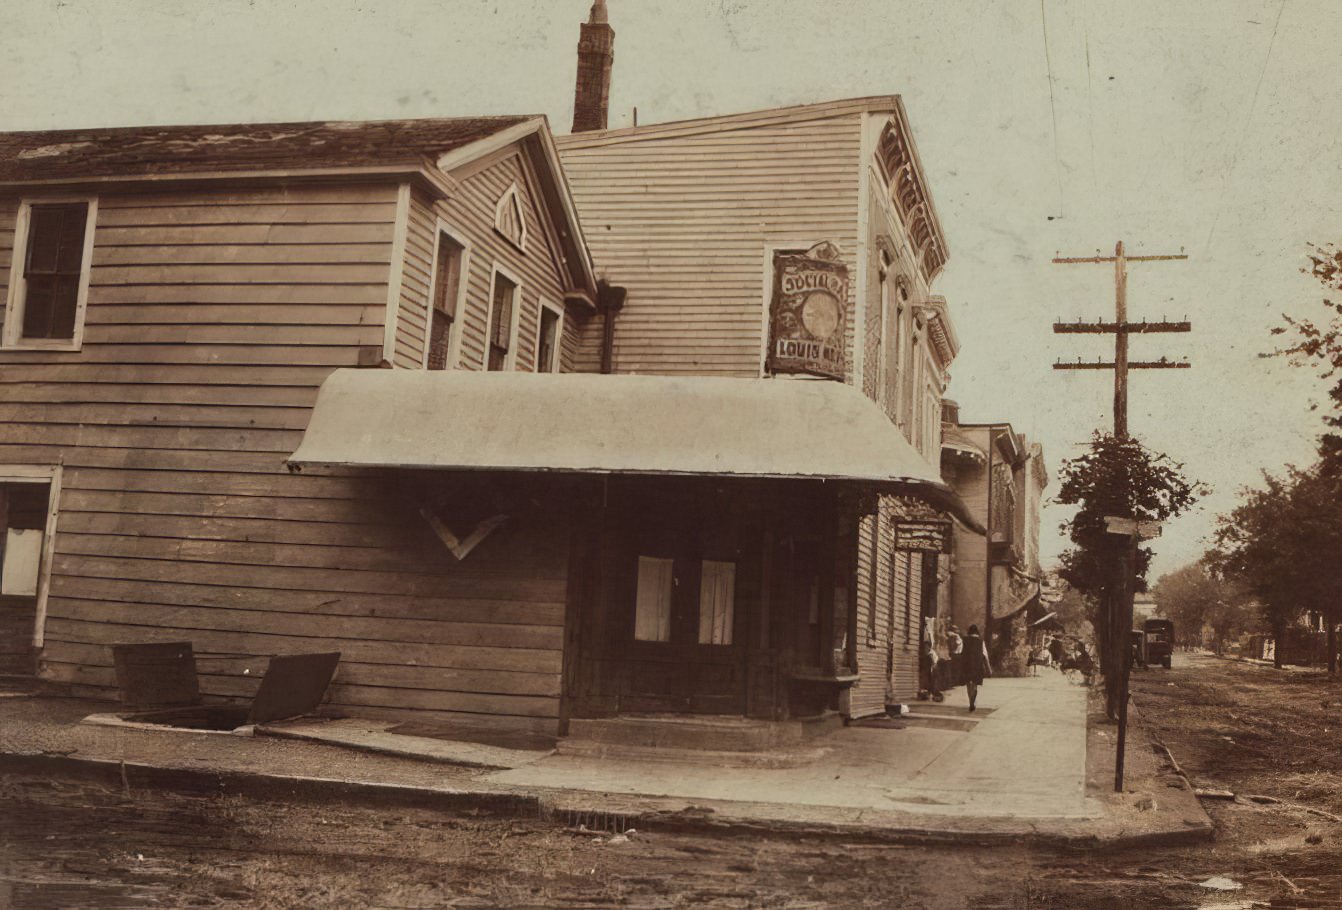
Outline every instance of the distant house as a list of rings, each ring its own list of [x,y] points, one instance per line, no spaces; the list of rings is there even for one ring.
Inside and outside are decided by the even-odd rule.
[[[942,472],[977,520],[989,530],[986,538],[957,529],[954,539],[953,572],[945,613],[963,629],[975,623],[999,652],[1018,651],[1025,645],[1021,625],[1027,607],[1038,603],[1041,583],[1039,543],[1042,496],[1048,481],[1042,447],[1013,430],[1009,423],[968,424],[960,421],[958,407],[947,401],[942,440]]]

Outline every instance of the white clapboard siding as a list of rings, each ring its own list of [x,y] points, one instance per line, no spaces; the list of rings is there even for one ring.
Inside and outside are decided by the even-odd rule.
[[[766,244],[827,240],[837,243],[847,257],[851,273],[849,335],[850,363],[858,262],[858,202],[861,114],[856,111],[802,122],[758,124],[750,117],[701,133],[653,129],[615,138],[562,137],[559,146],[594,258],[611,283],[628,287],[627,303],[616,321],[613,368],[618,372],[757,376],[760,369],[766,288]],[[599,363],[601,332],[591,328],[580,336],[579,369],[593,369]]]
[[[329,701],[350,712],[395,718],[438,718],[553,732],[557,723],[567,552],[565,520],[546,517],[497,533],[458,564],[385,476],[289,474],[283,461],[297,446],[319,386],[333,368],[357,366],[382,347],[398,187],[391,184],[124,193],[100,198],[83,347],[78,352],[0,351],[0,463],[64,465],[42,673],[94,694],[111,695],[114,682],[109,644],[190,639],[200,655],[202,689],[208,696],[250,696],[268,655],[338,649],[343,656]],[[433,210],[416,198],[406,248],[395,357],[399,365],[420,364]],[[553,265],[542,265],[544,231],[532,230],[536,267],[522,265],[531,299],[558,286]],[[8,281],[17,199],[2,198],[0,213],[0,282]],[[494,200],[469,186],[453,204],[459,214],[481,205],[477,221],[492,224]]]

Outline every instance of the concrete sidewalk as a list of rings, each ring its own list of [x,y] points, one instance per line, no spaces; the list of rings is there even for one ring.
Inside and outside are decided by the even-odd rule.
[[[421,761],[414,758],[414,736],[396,755],[367,751],[346,740],[342,745],[258,736],[98,726],[81,723],[85,716],[110,711],[107,703],[34,696],[0,698],[0,766],[30,772],[46,760],[66,774],[82,766],[95,776],[147,786],[175,786],[190,776],[199,785],[234,792],[288,792],[315,798],[352,799],[363,793],[375,804],[387,798],[454,809],[476,803],[483,812],[507,806],[521,814],[558,814],[563,820],[617,818],[624,824],[656,828],[823,834],[878,840],[1005,842],[1025,838],[1074,844],[1122,843],[1126,838],[1193,840],[1210,835],[1210,823],[1198,805],[1166,799],[1167,788],[1178,787],[1154,762],[1119,800],[1087,784],[1087,704],[1085,690],[1050,672],[1035,678],[990,680],[979,696],[979,710],[970,715],[961,689],[940,705],[915,704],[915,716],[849,726],[816,742],[822,747],[813,759],[793,768],[754,768],[543,753],[501,770],[452,762],[452,754],[480,755],[467,744],[435,743]],[[1132,810],[1148,790],[1153,811]]]
[[[996,819],[1078,819],[1099,816],[1101,807],[1087,805],[1085,790],[1086,760],[1086,698],[1083,690],[1054,673],[1036,678],[992,680],[980,693],[978,712],[968,713],[964,689],[957,689],[941,705],[915,705],[915,712],[943,715],[946,708],[956,708],[956,716],[977,721],[969,731],[950,730],[909,717],[884,726],[851,725],[821,739],[826,754],[802,767],[760,769],[557,755],[519,768],[486,774],[485,781],[517,787],[591,791],[703,801],[785,802],[789,805]]]

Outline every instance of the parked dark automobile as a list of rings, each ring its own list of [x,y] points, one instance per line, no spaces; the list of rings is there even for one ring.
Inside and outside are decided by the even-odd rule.
[[[1174,624],[1169,619],[1150,619],[1145,621],[1143,629],[1145,641],[1145,660],[1148,665],[1159,664],[1167,669],[1171,668],[1174,639]]]

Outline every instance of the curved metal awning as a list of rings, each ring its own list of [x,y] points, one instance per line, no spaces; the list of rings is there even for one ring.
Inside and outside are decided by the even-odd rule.
[[[341,369],[323,383],[301,444],[288,462],[298,468],[311,465],[395,468],[806,479],[853,482],[925,498],[977,529],[960,500],[874,403],[852,387],[832,381],[583,374]]]

